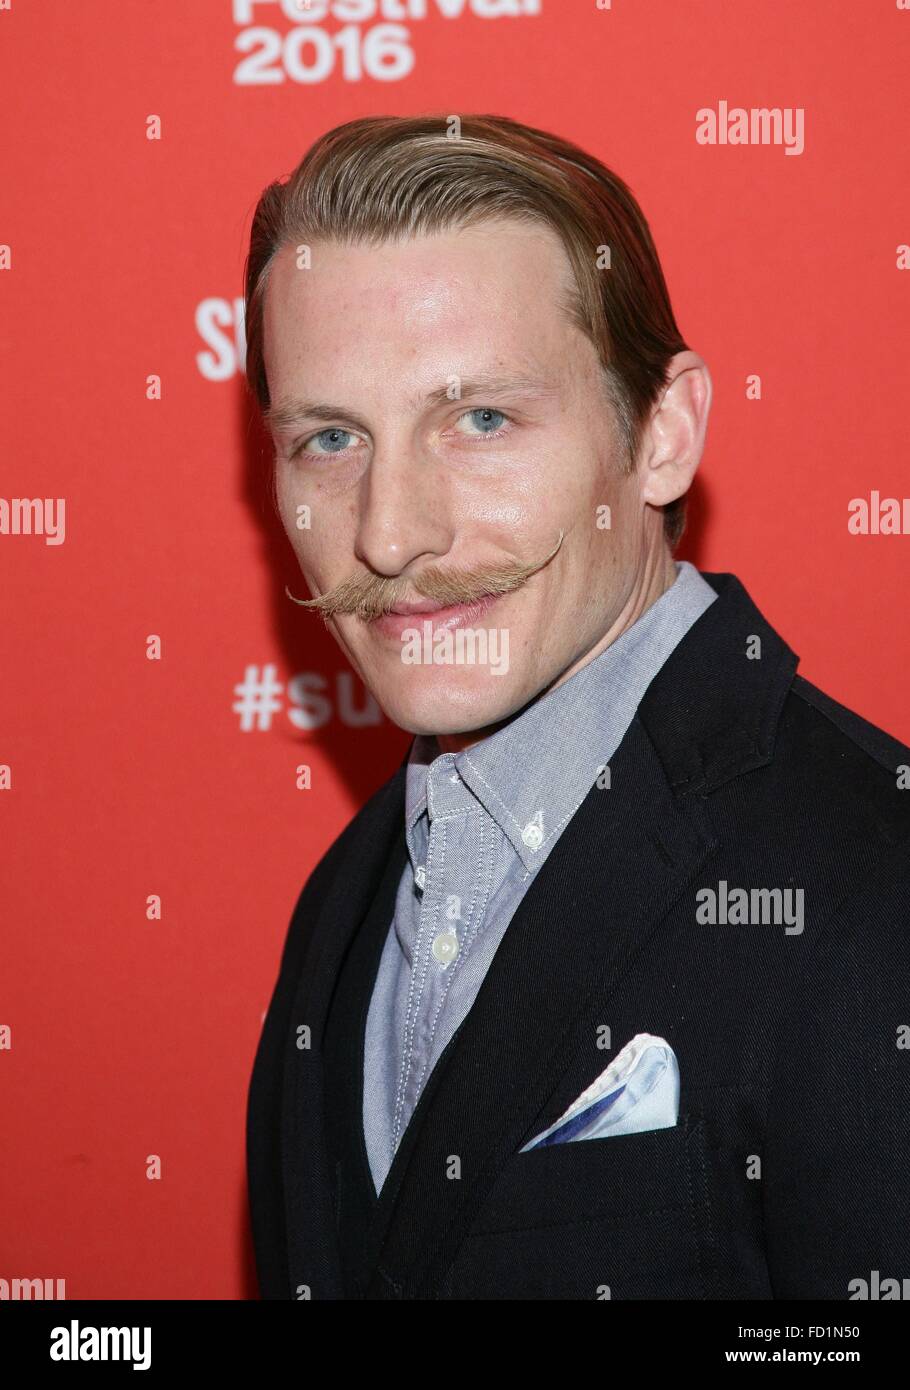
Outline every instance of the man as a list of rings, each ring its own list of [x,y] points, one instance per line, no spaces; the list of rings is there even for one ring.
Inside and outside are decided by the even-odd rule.
[[[270,186],[257,207],[247,271],[248,375],[275,442],[275,499],[317,609],[390,719],[416,735],[407,760],[352,821],[308,879],[293,916],[251,1080],[248,1122],[249,1197],[263,1298],[850,1298],[864,1278],[910,1276],[910,1205],[904,1155],[910,1131],[908,912],[910,908],[910,752],[797,676],[797,658],[731,574],[705,574],[672,559],[712,403],[709,369],[681,339],[646,222],[626,185],[575,145],[502,118],[354,120],[320,139],[287,182]]]

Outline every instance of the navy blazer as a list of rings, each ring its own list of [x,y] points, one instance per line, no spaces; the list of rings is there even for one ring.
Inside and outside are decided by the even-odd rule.
[[[476,999],[424,1087],[378,1200],[370,1181],[362,1130],[362,1054],[367,1005],[404,864],[404,763],[350,823],[314,870],[296,903],[252,1073],[247,1118],[248,1195],[262,1298],[849,1299],[859,1280],[910,1275],[910,787],[910,750],[797,676],[798,658],[764,618],[733,574],[704,574],[719,596],[687,633],[651,684],[611,764],[611,788],[592,787],[521,900]],[[676,1128],[560,1144],[520,1153],[522,1144],[553,1122],[635,1033],[662,1035],[677,1053],[681,1076],[680,1117]],[[704,922],[701,889],[803,889],[803,930],[776,923]]]

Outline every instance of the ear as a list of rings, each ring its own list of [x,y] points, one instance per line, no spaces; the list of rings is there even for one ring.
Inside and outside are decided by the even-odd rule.
[[[675,355],[670,362],[668,379],[642,438],[636,470],[641,481],[641,500],[656,507],[662,507],[684,495],[690,487],[703,452],[713,390],[710,373],[703,359],[694,352],[687,350]]]

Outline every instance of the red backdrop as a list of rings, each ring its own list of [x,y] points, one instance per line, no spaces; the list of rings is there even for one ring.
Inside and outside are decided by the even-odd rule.
[[[291,910],[307,873],[358,806],[401,760],[409,738],[378,715],[319,622],[284,598],[304,587],[266,496],[264,442],[242,389],[242,273],[250,216],[262,186],[291,169],[318,133],[358,114],[489,111],[548,127],[589,147],[630,182],[649,217],[684,337],[710,364],[716,400],[683,556],[707,569],[734,570],[802,659],[801,672],[873,721],[909,742],[907,589],[910,535],[850,534],[851,499],[908,495],[906,428],[910,215],[906,113],[910,13],[896,0],[612,0],[311,0],[159,0],[0,0],[0,249],[0,498],[65,499],[65,534],[0,534],[3,676],[0,698],[2,893],[0,1278],[64,1278],[67,1298],[240,1298],[254,1294],[245,1208],[244,1111],[249,1072]],[[699,112],[722,104],[804,114],[802,143],[701,143]],[[280,689],[257,715],[237,685],[261,685],[267,666]],[[296,789],[299,765],[311,766],[312,790]]]

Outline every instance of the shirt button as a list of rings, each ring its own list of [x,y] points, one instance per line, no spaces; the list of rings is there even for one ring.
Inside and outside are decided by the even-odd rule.
[[[521,838],[524,844],[531,849],[538,849],[541,845],[543,841],[543,832],[540,826],[530,821],[524,828]]]
[[[457,958],[459,947],[457,934],[453,931],[446,931],[438,934],[433,941],[431,950],[434,957],[442,966],[446,966]]]
[[[422,865],[417,867],[414,873],[414,879],[415,883],[420,890],[423,891],[425,884],[426,875],[425,871],[425,867]]]

